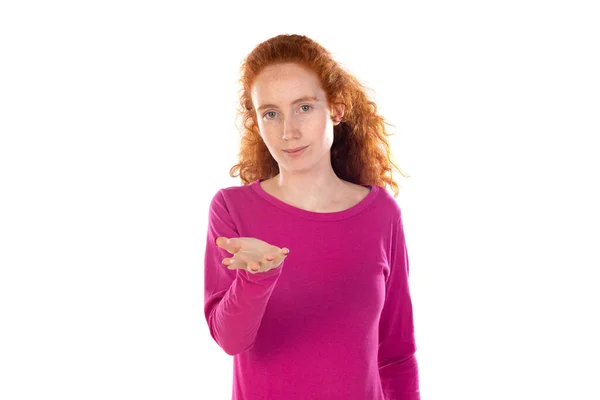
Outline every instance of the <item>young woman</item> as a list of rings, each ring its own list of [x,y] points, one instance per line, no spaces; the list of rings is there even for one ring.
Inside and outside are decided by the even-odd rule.
[[[387,174],[395,167],[386,138],[385,122],[357,79],[344,70],[321,45],[302,35],[278,35],[258,45],[243,62],[241,71],[240,112],[243,122],[240,161],[230,172],[239,172],[243,185],[219,189],[210,203],[205,260],[205,317],[212,337],[227,354],[234,356],[233,400],[277,399],[420,400],[411,297],[408,284],[409,264],[400,209],[395,199],[398,185]],[[395,191],[394,198],[383,188],[387,184]]]

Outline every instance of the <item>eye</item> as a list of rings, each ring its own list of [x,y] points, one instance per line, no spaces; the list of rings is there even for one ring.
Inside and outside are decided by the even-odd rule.
[[[307,107],[309,108],[304,111],[307,112],[314,107],[310,105],[302,105],[299,107]],[[275,114],[277,113],[273,111],[269,111],[263,115],[263,118],[269,115],[270,114]],[[274,118],[274,116],[272,117],[266,119],[270,119]]]

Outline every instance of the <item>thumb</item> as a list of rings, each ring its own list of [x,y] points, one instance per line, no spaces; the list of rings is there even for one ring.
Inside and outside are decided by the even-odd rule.
[[[236,253],[241,250],[242,243],[241,238],[237,237],[228,238],[224,237],[220,237],[216,240],[220,239],[222,240],[216,244],[218,245],[226,250],[230,253],[232,254]]]
[[[215,244],[220,247],[225,248],[229,245],[230,245],[230,240],[225,237],[217,237],[215,241]]]

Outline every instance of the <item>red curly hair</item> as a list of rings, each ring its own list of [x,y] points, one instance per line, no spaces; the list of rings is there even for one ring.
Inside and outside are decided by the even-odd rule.
[[[392,161],[393,157],[386,136],[393,135],[386,132],[385,125],[390,125],[377,112],[377,105],[367,97],[365,88],[356,78],[342,68],[333,58],[329,51],[313,40],[303,35],[291,34],[283,34],[271,38],[257,45],[241,64],[241,70],[238,117],[243,120],[242,134],[240,150],[238,154],[239,163],[233,166],[230,171],[230,177],[239,176],[245,186],[259,179],[267,179],[279,174],[279,167],[260,135],[257,121],[250,94],[252,85],[258,74],[267,66],[275,64],[292,62],[307,67],[318,75],[322,88],[326,94],[328,104],[341,103],[345,104],[345,112],[341,122],[334,127],[334,139],[331,149],[331,161],[334,172],[340,179],[357,184],[372,184],[384,187],[389,184],[396,198],[398,194],[398,185],[391,176],[392,166],[405,177],[409,177]]]

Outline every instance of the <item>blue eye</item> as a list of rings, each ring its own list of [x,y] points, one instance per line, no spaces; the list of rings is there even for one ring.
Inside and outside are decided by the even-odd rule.
[[[311,109],[314,107],[310,105],[303,105],[300,107],[308,107],[309,109],[309,110],[305,110],[305,112],[307,112]],[[276,113],[277,112],[272,111],[265,113],[263,116],[263,118],[270,114]],[[272,118],[267,118],[270,119]]]

